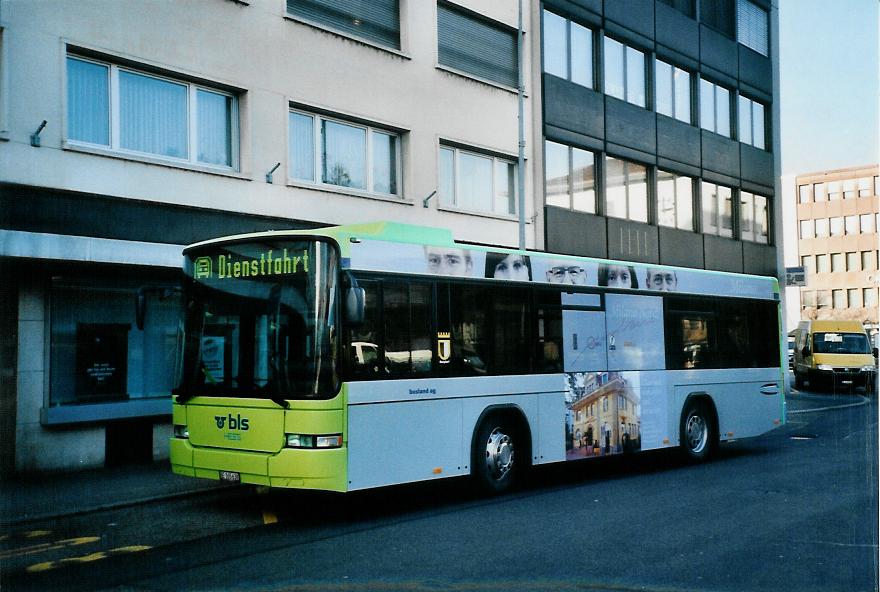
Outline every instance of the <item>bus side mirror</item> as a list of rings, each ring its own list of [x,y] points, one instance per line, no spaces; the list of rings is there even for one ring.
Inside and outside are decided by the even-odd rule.
[[[362,287],[348,287],[345,300],[345,314],[347,322],[354,327],[360,325],[364,322],[365,312],[365,291]]]

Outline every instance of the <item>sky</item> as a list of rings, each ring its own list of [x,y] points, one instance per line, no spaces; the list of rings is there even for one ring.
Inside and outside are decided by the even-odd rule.
[[[782,174],[799,174],[878,163],[880,159],[878,105],[880,98],[878,32],[878,0],[775,0],[779,6],[781,148]]]

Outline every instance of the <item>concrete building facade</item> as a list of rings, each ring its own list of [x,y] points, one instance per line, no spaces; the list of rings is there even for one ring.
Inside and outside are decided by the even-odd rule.
[[[162,7],[114,0],[74,3],[1,0],[0,11],[0,322],[4,337],[0,357],[2,469],[24,471],[70,469],[167,457],[179,304],[154,290],[145,330],[135,328],[133,298],[138,286],[168,287],[179,281],[182,245],[215,236],[268,229],[300,228],[383,219],[451,228],[456,239],[516,247],[519,229],[515,183],[518,149],[517,2],[381,0],[371,3],[240,0],[164,3]],[[532,191],[526,192],[527,246],[534,247]],[[526,77],[526,129],[530,129],[533,95]],[[527,11],[523,27],[526,40],[533,36]],[[522,68],[529,73],[531,60],[526,51]],[[531,163],[531,142],[526,145],[526,163]]]
[[[880,280],[878,229],[880,221],[880,168],[875,165],[802,174],[795,178],[797,209],[798,262],[806,271],[806,285],[800,288],[800,311],[802,319],[860,320],[869,330],[876,332],[878,327],[878,287]]]

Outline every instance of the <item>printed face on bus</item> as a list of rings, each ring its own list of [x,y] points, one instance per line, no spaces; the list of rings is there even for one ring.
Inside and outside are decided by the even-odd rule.
[[[649,289],[661,291],[675,291],[677,288],[677,277],[675,271],[652,269],[648,269],[646,278],[647,280],[647,286]]]
[[[452,276],[471,276],[472,264],[471,256],[462,249],[438,247],[426,247],[425,250],[427,267],[429,273]]]
[[[550,283],[561,284],[586,285],[586,271],[582,266],[574,264],[560,263],[549,268],[546,273],[547,281]]]
[[[637,287],[637,283],[633,284],[634,275],[628,266],[609,265],[604,267],[604,274],[600,267],[600,284],[616,288],[628,288]],[[604,283],[601,282],[604,278]]]
[[[497,279],[504,279],[518,281],[530,281],[529,269],[522,255],[510,254],[495,266],[493,277]]]

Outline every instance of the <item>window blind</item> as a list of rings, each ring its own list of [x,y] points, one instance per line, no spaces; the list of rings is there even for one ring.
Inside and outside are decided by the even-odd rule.
[[[400,39],[399,0],[287,0],[287,10],[289,14],[336,29],[345,33],[396,49],[400,49]]]
[[[518,86],[518,63],[515,31],[485,22],[443,5],[438,5],[438,29],[439,63],[502,84],[514,87]]]

